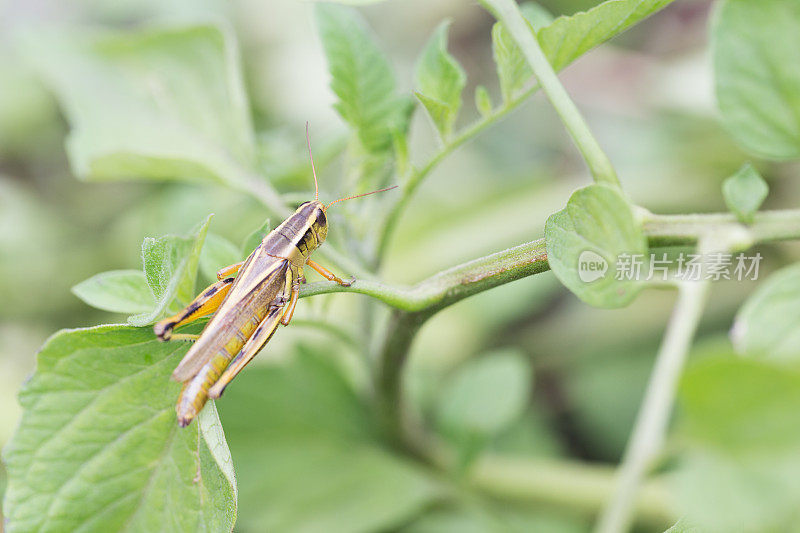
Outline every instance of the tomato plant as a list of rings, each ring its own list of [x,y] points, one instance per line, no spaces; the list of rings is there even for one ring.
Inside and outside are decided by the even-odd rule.
[[[800,3],[793,0],[605,0],[584,10],[555,17],[545,6],[525,1],[481,0],[479,7],[444,4],[432,16],[416,3],[412,10],[391,2],[278,3],[236,16],[202,7],[131,5],[117,13],[97,10],[101,31],[82,25],[28,28],[15,36],[19,61],[7,95],[0,94],[7,173],[51,176],[47,187],[2,178],[5,316],[37,326],[8,326],[9,353],[48,327],[80,326],[53,334],[39,350],[32,377],[21,387],[19,425],[3,449],[6,486],[2,505],[8,531],[792,531],[800,501],[800,272],[792,242],[800,238],[800,210],[794,185],[800,156]],[[301,125],[309,119],[316,148],[322,193],[331,199],[397,184],[397,190],[343,205],[319,254],[352,285],[310,279],[290,328],[285,329],[191,426],[178,428],[173,405],[182,387],[169,376],[188,349],[187,342],[159,342],[152,323],[185,306],[220,267],[241,261],[295,206],[314,195]],[[641,92],[615,80],[637,63],[632,49],[682,19],[708,20],[711,65],[698,62],[714,89],[717,107],[679,106],[680,88],[701,84],[668,62],[648,59],[647,76],[672,73]],[[286,80],[269,70],[293,57],[283,39],[319,60],[330,83],[330,93],[309,92],[292,84],[315,70],[313,59],[287,70]],[[56,99],[69,131],[64,142],[69,172],[85,183],[64,185],[65,162],[50,154],[64,136],[44,86]],[[626,49],[601,47],[563,77],[561,70],[635,25]],[[587,104],[596,84],[605,97],[617,92],[614,113]],[[253,51],[262,32],[252,27],[262,16],[277,53]],[[653,111],[630,94],[646,93],[681,110]],[[304,46],[287,35],[311,25]],[[143,238],[140,270],[131,243]],[[427,41],[410,18],[418,8]],[[62,282],[83,302],[65,301]]]

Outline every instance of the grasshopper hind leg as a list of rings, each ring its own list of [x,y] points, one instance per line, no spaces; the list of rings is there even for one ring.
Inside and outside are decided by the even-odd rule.
[[[184,309],[175,315],[164,319],[154,325],[154,332],[161,341],[176,340],[197,340],[200,335],[180,334],[172,334],[174,329],[215,312],[224,300],[244,261],[220,269],[217,273],[218,282],[211,285],[204,290]]]
[[[173,334],[174,329],[215,312],[224,300],[235,278],[229,277],[211,285],[203,291],[185,308],[174,316],[163,319],[154,325],[154,332],[161,341],[176,340],[195,340],[200,336],[184,334]]]
[[[189,341],[194,342],[200,338],[200,334],[178,334],[172,333],[168,338],[168,340],[173,341]]]

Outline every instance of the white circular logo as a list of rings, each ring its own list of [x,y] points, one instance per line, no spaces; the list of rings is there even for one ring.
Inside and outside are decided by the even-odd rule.
[[[579,255],[578,262],[578,274],[581,281],[587,283],[593,282],[603,277],[608,269],[608,263],[605,258],[593,251],[589,250],[585,250]]]

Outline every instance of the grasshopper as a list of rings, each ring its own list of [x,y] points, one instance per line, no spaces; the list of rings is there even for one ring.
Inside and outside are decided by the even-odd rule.
[[[209,398],[219,398],[229,383],[248,364],[270,339],[279,324],[288,325],[296,307],[301,283],[305,283],[304,266],[309,266],[327,279],[343,286],[351,285],[311,259],[310,255],[325,241],[328,229],[326,211],[335,203],[396,188],[391,187],[340,199],[326,205],[320,202],[317,178],[306,124],[306,134],[315,186],[315,199],[301,204],[294,213],[266,236],[245,261],[223,268],[217,272],[218,281],[204,290],[182,311],[155,324],[154,331],[159,340],[195,340],[193,344],[172,374],[172,379],[185,383],[176,405],[178,424],[184,428],[198,415]],[[174,329],[210,314],[214,315],[199,335],[173,333]]]

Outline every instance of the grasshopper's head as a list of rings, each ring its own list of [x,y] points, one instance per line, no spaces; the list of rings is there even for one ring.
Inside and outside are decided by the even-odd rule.
[[[317,247],[323,243],[327,236],[327,221],[326,212],[329,207],[339,202],[397,188],[394,186],[370,192],[338,199],[326,205],[319,202],[319,189],[310,142],[308,123],[306,123],[306,132],[308,148],[315,188],[315,199],[300,205],[297,210],[297,214],[304,216],[306,220],[310,221],[310,226],[305,235],[303,240],[310,244],[312,244],[308,241],[309,233],[313,233],[316,237],[316,246],[307,246],[309,250]]]
[[[300,205],[296,211],[297,214],[301,215],[303,219],[309,221],[309,231],[313,232],[317,246],[321,245],[325,240],[327,236],[328,226],[325,206],[317,200],[306,202]]]

